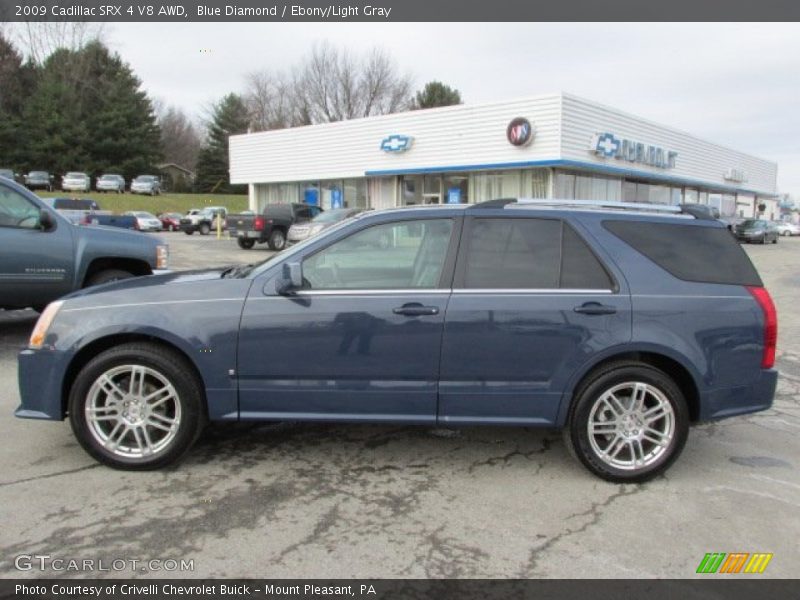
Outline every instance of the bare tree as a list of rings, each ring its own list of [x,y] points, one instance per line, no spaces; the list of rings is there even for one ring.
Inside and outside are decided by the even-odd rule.
[[[250,116],[251,130],[259,131],[284,128],[307,124],[302,103],[298,101],[300,97],[296,90],[296,82],[292,77],[283,73],[275,73],[265,70],[248,74],[246,91],[244,97]]]
[[[93,41],[102,41],[104,30],[104,23],[77,21],[49,21],[47,22],[26,22],[18,24],[15,29],[16,40],[23,53],[36,64],[41,64],[54,52],[59,49],[78,50]]]
[[[165,106],[162,101],[156,101],[156,112],[161,133],[161,144],[165,162],[174,163],[189,169],[194,170],[196,166],[198,156],[202,143],[201,136],[196,125],[192,121],[181,109],[173,106]]]
[[[410,76],[400,74],[395,62],[384,49],[375,48],[364,57],[357,57],[345,50],[339,50],[326,42],[314,46],[309,57],[297,69],[299,84],[295,90],[303,96],[298,102],[306,106],[312,122],[330,122],[389,113],[407,109],[410,105],[412,84]]]

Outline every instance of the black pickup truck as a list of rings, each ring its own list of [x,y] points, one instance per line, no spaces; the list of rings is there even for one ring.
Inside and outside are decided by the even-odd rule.
[[[285,247],[289,228],[294,224],[309,221],[323,211],[318,206],[299,203],[268,204],[261,215],[251,215],[245,214],[233,215],[229,217],[229,229],[233,228],[236,232],[238,245],[244,249],[252,249],[256,243],[268,243],[270,249],[278,251]]]

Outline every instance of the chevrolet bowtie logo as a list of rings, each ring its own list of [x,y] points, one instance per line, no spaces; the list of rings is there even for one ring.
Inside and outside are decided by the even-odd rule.
[[[414,137],[409,136],[394,134],[382,140],[380,148],[386,152],[395,153],[404,152],[410,149],[413,143]]]

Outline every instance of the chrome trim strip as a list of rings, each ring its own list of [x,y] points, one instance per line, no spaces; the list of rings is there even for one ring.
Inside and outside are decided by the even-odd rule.
[[[473,289],[463,288],[453,289],[453,294],[466,295],[474,294],[478,295],[499,294],[509,295],[530,294],[563,295],[584,295],[607,294],[613,294],[613,290],[593,289],[547,288],[543,289],[524,288],[516,289],[501,289],[479,288]]]
[[[211,302],[234,301],[245,302],[245,297],[237,298],[202,299],[188,300],[181,300],[169,301],[169,300],[153,302],[125,303],[85,307],[68,308],[64,308],[59,312],[77,312],[91,310],[114,308],[135,307],[140,306],[163,305]]]
[[[381,296],[406,295],[447,295],[451,293],[451,289],[445,289],[437,288],[433,289],[427,288],[412,288],[408,289],[363,289],[341,290],[319,290],[297,291],[294,295],[301,296]]]

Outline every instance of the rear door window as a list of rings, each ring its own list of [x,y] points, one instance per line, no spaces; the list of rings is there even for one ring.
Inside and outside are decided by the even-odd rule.
[[[674,276],[683,280],[697,282],[755,286],[762,286],[759,275],[747,255],[727,229],[723,228],[694,225],[618,220],[607,220],[602,223],[605,228]]]
[[[608,272],[586,243],[569,225],[558,219],[522,218],[473,218],[465,235],[457,269],[456,287],[471,289],[613,289],[614,285]]]

